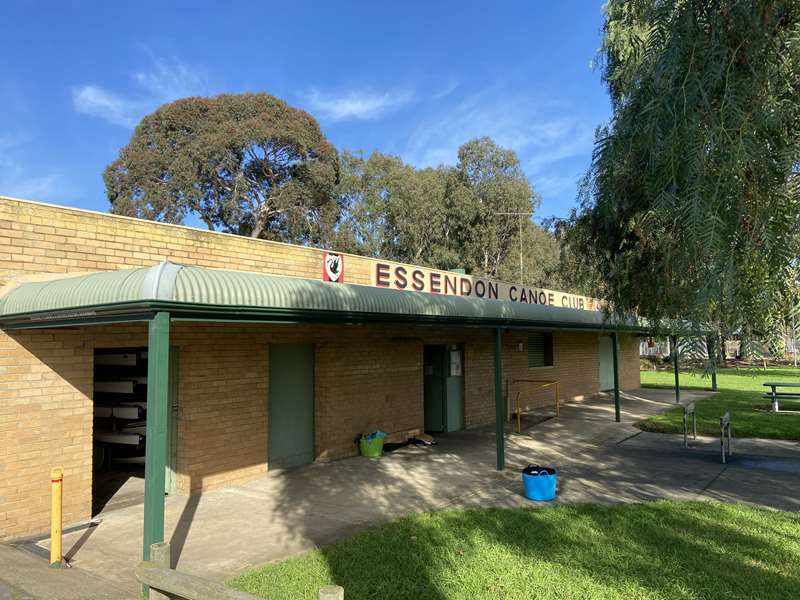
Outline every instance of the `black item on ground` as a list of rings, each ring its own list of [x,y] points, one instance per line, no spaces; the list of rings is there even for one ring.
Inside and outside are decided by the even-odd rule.
[[[383,445],[384,453],[389,453],[401,448],[412,445],[417,445],[430,446],[438,444],[435,440],[427,441],[416,438],[410,438],[404,442],[396,443],[388,443]]]

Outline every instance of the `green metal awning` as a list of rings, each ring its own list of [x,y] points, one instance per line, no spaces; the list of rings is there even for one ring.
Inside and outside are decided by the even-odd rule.
[[[647,328],[638,321],[607,320],[600,312],[496,300],[392,290],[354,284],[327,283],[322,281],[257,273],[213,269],[163,262],[155,266],[74,276],[42,282],[23,283],[7,292],[0,300],[0,327],[4,329],[59,326],[128,320],[148,320],[158,311],[169,311],[173,319],[294,323],[298,322],[446,324],[589,330],[623,330],[645,334]]]

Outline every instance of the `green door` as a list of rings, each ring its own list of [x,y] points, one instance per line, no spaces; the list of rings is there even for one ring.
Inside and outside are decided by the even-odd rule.
[[[314,458],[314,346],[309,344],[271,344],[269,351],[269,387],[268,410],[269,429],[268,436],[268,469],[283,469],[311,463]]]
[[[445,346],[435,345],[424,345],[424,407],[425,431],[440,432],[445,431],[446,421],[445,403],[446,393],[445,370],[447,355]]]
[[[445,430],[449,432],[462,430],[464,426],[464,408],[463,391],[464,387],[463,364],[463,349],[459,346],[453,345],[447,350],[448,364],[448,370],[446,376],[446,409]]]
[[[610,336],[600,336],[598,349],[599,357],[599,371],[600,391],[609,391],[614,389],[613,358],[612,354],[613,350],[612,339]]]

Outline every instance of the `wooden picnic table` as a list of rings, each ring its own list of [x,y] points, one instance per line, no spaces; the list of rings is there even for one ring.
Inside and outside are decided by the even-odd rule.
[[[763,397],[772,400],[772,408],[773,412],[779,412],[779,399],[800,399],[800,392],[796,393],[788,392],[778,392],[776,388],[800,388],[800,383],[772,382],[767,382],[762,385],[771,388],[771,392],[763,395]]]
[[[541,389],[553,386],[554,388],[554,403],[556,415],[558,417],[560,412],[559,405],[559,380],[535,379],[514,379],[511,383],[530,383],[539,384],[536,389]],[[517,432],[521,432],[521,413],[520,398],[521,392],[517,390],[516,399]]]

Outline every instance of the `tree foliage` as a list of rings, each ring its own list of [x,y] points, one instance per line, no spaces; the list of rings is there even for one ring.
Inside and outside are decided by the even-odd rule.
[[[115,213],[180,224],[190,214],[196,214],[208,227],[248,236],[316,244],[330,233],[339,214],[332,195],[338,176],[338,161],[336,149],[326,140],[314,118],[270,95],[259,93],[185,98],[163,106],[143,119],[117,159],[106,168],[104,176],[108,197]]]
[[[522,215],[523,223],[531,221],[529,217],[540,204],[540,197],[535,193],[521,169],[518,158],[513,150],[501,148],[490,139],[485,137],[468,141],[459,148],[456,170],[459,179],[468,189],[472,195],[474,230],[466,248],[473,261],[472,267],[479,272],[496,277],[511,253],[519,243],[519,222]]]
[[[610,0],[606,6],[605,33],[599,63],[614,106],[612,121],[597,131],[594,159],[582,186],[581,205],[566,235],[565,252],[584,259],[577,267],[582,281],[621,312],[637,311],[655,319],[689,319],[766,330],[774,319],[776,307],[784,301],[792,265],[798,255],[800,115],[800,2],[786,0],[756,2],[740,0]]]
[[[460,147],[457,166],[418,169],[403,163],[401,159],[375,152],[367,158],[348,152],[342,154],[338,204],[345,210],[338,233],[340,246],[352,252],[445,269],[462,268],[469,273],[513,280],[519,280],[520,216],[521,212],[524,283],[532,285],[550,285],[558,263],[558,246],[545,230],[533,223],[530,217],[540,201],[519,167],[519,162],[513,151],[501,148],[487,137],[468,141]]]
[[[352,152],[336,153],[312,116],[264,93],[185,98],[163,106],[143,119],[117,159],[103,172],[107,193],[114,213],[174,223],[197,217],[210,229],[261,238],[331,247],[344,251],[441,268],[464,268],[468,273],[519,280],[521,248],[525,284],[552,286],[558,263],[557,243],[530,218],[540,201],[522,171],[516,154],[485,137],[468,141],[459,148],[457,165],[418,169],[395,157],[375,151],[367,158]]]

